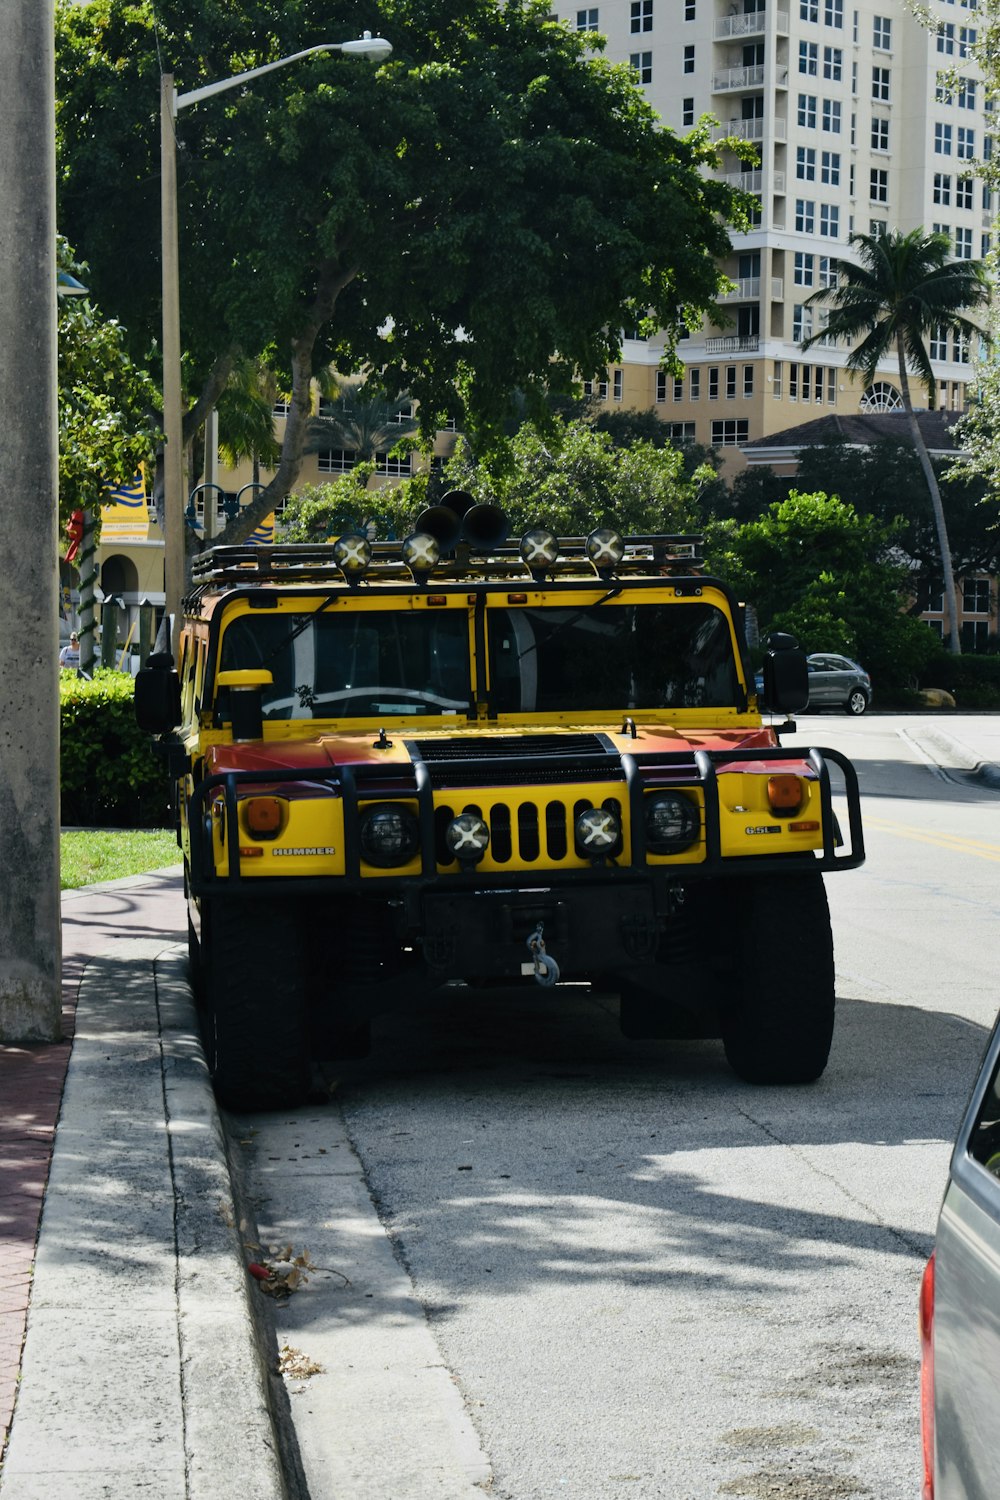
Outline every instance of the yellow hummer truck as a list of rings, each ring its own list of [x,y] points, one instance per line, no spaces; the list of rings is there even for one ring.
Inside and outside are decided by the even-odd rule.
[[[217,546],[200,557],[184,607],[178,662],[161,649],[136,679],[137,721],[160,739],[173,783],[188,905],[191,973],[217,1093],[232,1108],[281,1107],[307,1095],[313,1058],[363,1053],[375,1015],[424,1003],[447,981],[468,981],[471,1005],[482,988],[587,980],[618,995],[627,1037],[719,1036],[739,1076],[758,1083],[811,1082],[826,1067],[834,1021],[834,956],[823,874],[861,864],[864,854],[857,782],[851,763],[834,750],[783,745],[793,722],[774,720],[806,704],[805,658],[790,637],[772,637],[764,662],[764,693],[757,699],[739,608],[726,584],[702,574],[698,537],[622,535],[602,527],[585,538],[562,539],[540,526],[511,541],[502,514],[457,492],[426,512],[402,544],[346,535],[328,545]]]

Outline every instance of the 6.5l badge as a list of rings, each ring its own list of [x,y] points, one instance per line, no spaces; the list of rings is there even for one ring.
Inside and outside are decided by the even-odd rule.
[[[781,830],[780,825],[762,825],[758,826],[746,826],[745,833],[752,836],[757,835],[780,834]]]

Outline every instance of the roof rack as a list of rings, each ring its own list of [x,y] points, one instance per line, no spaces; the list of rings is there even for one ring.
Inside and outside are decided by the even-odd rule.
[[[347,580],[334,558],[331,542],[321,544],[217,545],[200,555],[193,564],[192,579],[200,594],[212,585],[227,584],[253,586],[263,582],[344,584]],[[701,573],[703,567],[702,534],[643,534],[622,537],[626,552],[613,568],[599,569],[587,554],[587,537],[559,538],[557,558],[543,569],[545,578],[585,574],[597,578],[647,575],[651,572],[685,576]],[[493,546],[481,555],[461,541],[430,570],[420,575],[420,582],[519,578],[532,581],[538,578],[523,560],[516,542]],[[364,581],[410,579],[411,573],[402,557],[401,542],[371,542],[371,562],[363,575]]]

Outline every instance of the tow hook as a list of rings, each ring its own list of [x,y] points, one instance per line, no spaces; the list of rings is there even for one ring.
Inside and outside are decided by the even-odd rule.
[[[546,953],[546,947],[543,936],[543,924],[539,922],[534,931],[527,939],[527,945],[532,957],[534,968],[534,977],[537,983],[545,988],[553,986],[559,981],[560,973],[558,965],[554,959]]]

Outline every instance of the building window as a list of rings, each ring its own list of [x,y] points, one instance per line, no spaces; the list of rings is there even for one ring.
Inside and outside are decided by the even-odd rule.
[[[599,13],[597,8],[578,9],[576,13],[576,31],[597,31],[599,27],[598,17]]]
[[[632,33],[649,32],[653,29],[653,0],[632,0],[631,7],[631,21],[630,28]]]
[[[803,304],[793,304],[793,313],[792,337],[794,342],[800,343],[811,336],[813,331],[813,309]]]
[[[743,366],[743,394],[744,398],[752,397],[754,389],[754,367],[751,363]]]
[[[955,48],[954,38],[955,34],[955,26],[950,23],[941,23],[937,29],[937,51],[946,55],[953,55]]]
[[[928,353],[931,360],[946,361],[948,356],[948,344],[947,329],[942,325],[938,325],[931,331],[928,341]]]
[[[960,27],[959,36],[958,54],[959,58],[965,59],[971,55],[971,48],[975,46],[977,38],[977,33],[975,28]]]
[[[977,103],[976,82],[972,79],[960,79],[958,85],[956,102],[959,108],[974,110]]]
[[[815,205],[813,200],[796,199],[795,218],[795,232],[810,234],[814,233]]]
[[[949,206],[951,199],[951,174],[935,173],[933,177],[933,202],[938,205]]]
[[[694,21],[696,18],[696,0],[685,0],[684,11],[684,21]]]
[[[973,183],[970,177],[961,177],[956,180],[956,208],[973,210]]]
[[[840,101],[824,99],[822,105],[822,128],[824,132],[840,134],[842,125],[842,106]]]
[[[682,401],[684,397],[684,385],[683,376],[676,376],[673,381],[673,399],[676,403]]]
[[[881,67],[872,67],[872,85],[871,96],[873,100],[888,102],[890,98],[890,69]]]
[[[685,97],[682,101],[682,125],[685,127],[693,127],[695,116],[694,105],[694,97]]]
[[[797,124],[802,127],[814,128],[816,124],[817,101],[815,96],[800,93],[798,97],[797,114]]]
[[[956,155],[961,159],[971,159],[974,155],[974,142],[975,132],[973,128],[957,126]]]
[[[341,473],[350,471],[357,464],[357,451],[337,449],[324,451],[317,454],[318,468],[321,473],[337,472]]]
[[[683,73],[692,75],[695,71],[695,48],[693,44],[689,44],[684,46],[683,59]]]
[[[839,261],[836,257],[820,256],[818,262],[818,278],[819,286],[825,288],[833,287],[837,285],[839,274]]]
[[[748,419],[725,419],[711,422],[711,446],[738,446],[749,441],[749,424]]]
[[[824,0],[824,24],[843,30],[843,0]]]
[[[827,371],[827,403],[831,405],[836,405],[837,387],[837,373],[835,368],[831,366]]]
[[[934,150],[936,154],[952,155],[952,125],[936,122],[934,129]]]
[[[794,284],[809,287],[814,286],[814,255],[803,252],[795,252],[794,259],[793,279]]]
[[[888,220],[876,219],[869,220],[869,235],[871,239],[878,240],[886,235],[888,228]]]
[[[955,331],[953,335],[953,362],[969,364],[970,360],[970,350],[967,338],[959,331]]]
[[[666,402],[667,378],[667,372],[660,370],[656,371],[655,400],[658,404]]]
[[[613,400],[617,402],[621,402],[623,398],[623,372],[621,368],[616,368],[613,372]]]
[[[981,237],[981,259],[985,259],[990,255],[992,246],[992,237],[990,233],[983,233]]]
[[[871,124],[871,147],[873,151],[889,152],[889,119],[873,117]]]
[[[291,400],[282,397],[275,401],[272,410],[273,417],[287,417],[291,407]]]
[[[814,148],[798,147],[796,151],[796,177],[801,180],[814,181],[816,174],[816,152]]]
[[[783,361],[775,361],[773,366],[772,395],[775,399],[782,399],[783,393]]]
[[[637,76],[637,81],[644,86],[652,83],[652,51],[638,53],[630,53],[630,63]]]
[[[601,399],[606,400],[608,396],[609,386],[607,378],[599,381],[595,381],[590,379],[583,381],[583,391],[586,396],[597,396]]]
[[[805,21],[817,23],[819,16],[819,11],[818,0],[800,0],[800,19]]]
[[[830,204],[820,203],[820,220],[819,231],[821,236],[835,238],[839,237],[839,206]]]
[[[798,71],[803,74],[816,76],[818,71],[818,43],[800,40],[798,58]]]
[[[954,248],[955,257],[959,259],[972,259],[973,245],[973,230],[969,228],[959,227],[955,229]]]
[[[873,49],[891,51],[891,21],[888,17],[875,16],[873,20]]]
[[[888,203],[888,171],[883,169],[870,169],[870,201],[880,203]]]
[[[719,396],[719,372],[718,367],[709,367],[708,395],[709,401],[718,400]]]
[[[832,81],[842,81],[842,48],[824,47],[823,54],[823,77]]]
[[[989,614],[990,610],[990,583],[988,578],[963,579],[963,612]]]
[[[987,651],[989,643],[989,621],[963,621],[961,628],[962,651],[967,654]]]
[[[825,151],[821,152],[821,183],[839,187],[840,181],[840,167],[841,161],[840,152]]]
[[[729,401],[735,399],[737,394],[737,370],[736,366],[726,366],[726,397]]]
[[[690,394],[690,398],[692,402],[700,400],[701,388],[701,382],[700,378],[701,372],[699,368],[692,368],[689,373]]]
[[[688,422],[669,422],[665,424],[668,436],[671,442],[679,444],[692,443],[696,440],[695,424],[692,420]]]
[[[375,469],[376,473],[397,477],[411,474],[411,454],[398,455],[385,453],[375,455]]]

